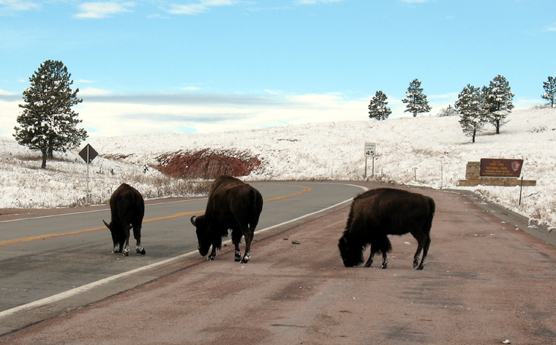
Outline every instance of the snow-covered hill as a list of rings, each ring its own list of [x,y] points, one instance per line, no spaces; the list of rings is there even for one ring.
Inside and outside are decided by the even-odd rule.
[[[465,178],[465,166],[468,161],[478,161],[482,158],[524,158],[523,178],[537,180],[537,187],[524,187],[521,206],[518,205],[520,187],[465,187],[483,195],[488,199],[529,217],[551,225],[556,224],[556,109],[531,109],[514,111],[499,135],[494,134],[494,127],[486,127],[473,144],[462,132],[457,117],[433,117],[401,118],[382,121],[369,121],[320,123],[247,131],[206,134],[170,134],[117,137],[92,140],[90,144],[101,154],[127,158],[116,161],[99,157],[91,164],[93,202],[104,202],[121,182],[131,183],[149,198],[188,193],[182,182],[165,178],[157,171],[149,166],[156,165],[158,156],[168,153],[205,149],[247,152],[261,160],[261,166],[244,179],[249,180],[283,180],[306,179],[339,180],[362,180],[364,175],[364,142],[377,142],[377,156],[375,160],[375,180],[436,188],[464,188],[457,186],[458,181]],[[49,162],[46,172],[39,169],[38,155],[10,141],[1,141],[0,146],[0,207],[56,207],[76,205],[84,203],[86,166],[76,151],[61,155],[62,160]],[[370,160],[367,174],[371,175]]]

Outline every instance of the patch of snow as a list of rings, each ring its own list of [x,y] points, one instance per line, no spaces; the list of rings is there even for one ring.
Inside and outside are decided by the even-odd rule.
[[[487,124],[484,131],[479,133],[474,144],[465,136],[459,124],[459,117],[439,117],[425,116],[391,119],[380,121],[369,120],[306,124],[256,130],[207,134],[171,134],[130,136],[96,139],[89,142],[101,155],[122,156],[126,159],[114,160],[97,157],[90,166],[92,196],[95,203],[106,202],[113,190],[122,182],[130,183],[149,198],[165,195],[161,189],[171,182],[150,166],[157,165],[156,157],[166,153],[207,149],[248,152],[262,160],[262,165],[244,179],[249,181],[266,180],[363,180],[365,172],[364,142],[377,142],[374,175],[371,180],[427,187],[473,190],[487,199],[535,220],[540,224],[556,224],[556,142],[556,109],[543,108],[513,111],[508,117],[509,122],[502,127],[499,135],[494,134],[495,127]],[[17,207],[63,207],[82,203],[86,195],[86,165],[77,154],[80,148],[62,155],[63,161],[48,161],[46,170],[40,170],[40,156],[11,141],[0,141],[0,208]],[[515,158],[524,160],[522,174],[524,178],[538,181],[536,187],[523,187],[522,202],[519,206],[520,187],[496,187],[492,186],[458,187],[458,181],[464,179],[466,163],[482,158]],[[370,158],[367,176],[372,175]]]

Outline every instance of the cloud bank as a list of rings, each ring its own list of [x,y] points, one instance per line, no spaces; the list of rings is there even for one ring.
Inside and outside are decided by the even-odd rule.
[[[76,14],[75,17],[80,18],[87,18],[98,19],[108,17],[117,14],[125,12],[131,12],[131,8],[135,6],[135,3],[131,2],[126,2],[122,3],[118,2],[87,2],[79,5],[80,13]]]

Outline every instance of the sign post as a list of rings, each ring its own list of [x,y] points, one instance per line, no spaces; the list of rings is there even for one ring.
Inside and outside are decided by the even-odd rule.
[[[98,154],[90,144],[88,144],[79,152],[79,156],[87,163],[87,178],[86,182],[87,188],[87,204],[90,204],[91,200],[90,201],[89,182],[89,166],[91,162]]]
[[[366,180],[367,176],[367,168],[368,164],[367,163],[368,157],[372,157],[372,177],[374,177],[374,160],[376,152],[376,143],[366,142],[365,145],[365,151],[364,149],[365,155],[365,173],[364,177]]]

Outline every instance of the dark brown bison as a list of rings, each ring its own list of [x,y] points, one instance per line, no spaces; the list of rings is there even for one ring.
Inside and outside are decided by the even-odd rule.
[[[191,222],[196,228],[199,254],[206,256],[212,245],[212,252],[207,258],[214,261],[216,250],[221,248],[222,237],[227,237],[230,228],[232,232],[232,241],[235,247],[235,261],[247,262],[251,259],[250,247],[263,205],[263,199],[258,190],[234,177],[224,175],[217,178],[213,183],[210,189],[205,215],[191,217]],[[239,245],[243,235],[245,239],[245,252],[242,259]]]
[[[111,219],[110,225],[103,220],[104,224],[109,228],[112,236],[114,248],[113,253],[122,253],[122,249],[125,256],[128,256],[130,250],[129,245],[130,230],[133,226],[133,233],[136,240],[136,252],[145,256],[145,250],[141,244],[141,228],[144,215],[144,201],[142,195],[134,188],[124,183],[115,190],[110,199]]]
[[[414,256],[413,267],[419,270],[424,268],[429,247],[431,241],[429,235],[435,211],[435,204],[433,199],[423,195],[402,190],[387,188],[366,191],[354,198],[348,218],[346,228],[338,244],[341,256],[346,267],[357,266],[363,262],[363,251],[369,244],[371,248],[371,254],[364,267],[370,267],[373,262],[373,257],[377,252],[381,252],[383,257],[382,268],[387,268],[387,253],[393,249],[387,235],[402,235],[410,232],[419,244]],[[419,263],[420,250],[424,250],[422,259]]]

